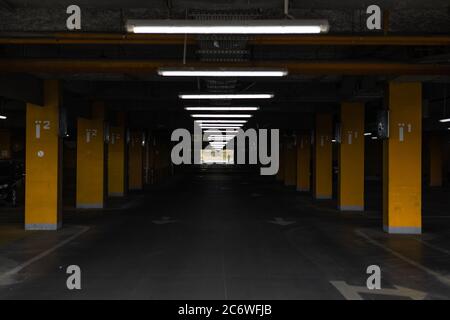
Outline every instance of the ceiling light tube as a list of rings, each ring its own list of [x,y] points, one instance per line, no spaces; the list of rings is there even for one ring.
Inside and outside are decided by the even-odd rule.
[[[290,20],[286,19],[280,20],[174,20],[170,19],[162,20],[143,20],[129,19],[126,24],[128,32],[134,33],[155,34],[314,34],[325,33],[329,31],[329,25],[328,20]]]
[[[364,133],[364,136],[370,136],[373,134],[369,132],[366,133]]]
[[[7,116],[1,115],[0,116],[0,120],[6,120],[7,118]]]
[[[239,131],[225,130],[211,130],[206,128],[204,132],[205,133],[213,133],[230,134],[237,134],[238,132]]]
[[[443,119],[438,120],[442,123],[450,122],[450,118],[445,118]]]
[[[196,118],[250,118],[253,116],[249,114],[192,114],[191,117]]]
[[[189,68],[159,68],[157,73],[161,76],[168,77],[282,77],[287,76],[288,72],[287,69],[279,69],[257,68],[232,68],[234,69],[226,68],[209,69]]]
[[[251,93],[241,94],[237,93],[221,94],[191,94],[185,93],[187,94],[179,94],[179,98],[184,100],[203,99],[213,100],[218,99],[223,99],[227,100],[232,99],[270,99],[274,97],[274,93]]]
[[[202,124],[220,123],[226,124],[226,123],[230,124],[231,123],[247,123],[247,120],[197,120],[194,122]]]
[[[259,110],[259,107],[185,107],[185,110],[190,111],[255,111]]]
[[[215,125],[210,125],[206,126],[206,125],[201,128],[203,129],[230,129],[234,130],[241,129],[240,126],[237,125],[233,126]]]

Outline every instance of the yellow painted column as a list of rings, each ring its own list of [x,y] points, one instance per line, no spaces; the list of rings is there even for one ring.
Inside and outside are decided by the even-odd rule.
[[[285,142],[283,138],[280,139],[279,150],[279,168],[276,177],[277,181],[284,181],[285,163]]]
[[[134,131],[130,133],[129,156],[128,164],[129,184],[129,190],[142,190],[143,186],[143,156],[142,135],[142,131]]]
[[[302,134],[297,136],[297,191],[308,192],[310,191],[310,175],[311,151],[310,136],[308,135]]]
[[[285,158],[284,173],[284,184],[287,186],[295,186],[296,184],[297,169],[296,165],[297,155],[295,143],[295,139],[292,137],[287,137],[285,140],[285,153],[284,160]]]
[[[25,192],[25,230],[57,230],[61,225],[62,220],[61,209],[61,182],[62,176],[61,167],[61,139],[59,133],[59,117],[60,89],[58,80],[46,80],[44,83],[44,106],[39,106],[28,103],[26,109],[26,174],[25,183],[26,187]]]
[[[313,173],[314,195],[315,199],[332,199],[332,122],[332,114],[317,114],[316,116],[314,144],[314,169]]]
[[[383,142],[383,218],[384,230],[390,233],[421,234],[421,182],[422,174],[421,170],[422,134],[422,96],[421,83],[415,82],[404,83],[398,82],[390,82],[388,90],[389,122],[389,138]]]
[[[77,208],[103,208],[104,202],[104,123],[103,119],[90,119],[78,118],[77,127],[77,168],[76,191],[76,204]]]
[[[430,169],[429,173],[430,177],[429,185],[432,187],[438,187],[442,186],[443,182],[443,145],[441,137],[437,134],[433,134],[430,138],[429,148],[430,160]]]
[[[343,102],[341,105],[341,141],[339,145],[339,167],[338,190],[338,206],[341,211],[364,211],[364,146],[365,148],[364,133],[365,107],[363,103],[357,102]]]
[[[110,126],[110,137],[108,147],[108,196],[113,197],[122,197],[125,193],[125,117],[124,113],[119,113],[117,116],[117,126]]]

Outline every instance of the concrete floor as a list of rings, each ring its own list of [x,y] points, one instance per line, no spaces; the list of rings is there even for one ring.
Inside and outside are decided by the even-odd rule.
[[[365,286],[367,277],[366,268],[374,264],[380,266],[382,271],[382,290],[375,293],[360,291],[360,297],[366,299],[400,299],[407,298],[450,299],[450,215],[447,203],[440,211],[435,208],[424,214],[424,234],[420,236],[390,236],[381,232],[380,213],[374,209],[361,214],[337,212],[333,201],[316,202],[306,195],[282,186],[270,179],[242,174],[198,173],[179,178],[164,186],[133,195],[103,211],[87,211],[65,210],[64,228],[58,232],[35,232],[0,242],[0,299],[342,299],[351,297],[351,291],[359,291],[354,286]],[[80,266],[82,273],[82,290],[69,291],[66,287],[66,266],[74,264]],[[4,218],[1,224],[21,231],[17,224],[7,224]]]

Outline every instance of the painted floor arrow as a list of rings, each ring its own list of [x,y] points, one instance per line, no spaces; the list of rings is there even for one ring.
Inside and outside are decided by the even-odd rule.
[[[295,221],[290,221],[284,220],[284,218],[279,217],[275,217],[274,220],[269,221],[267,222],[279,225],[284,226],[290,225],[296,223]]]
[[[378,295],[393,296],[409,298],[413,300],[421,300],[426,299],[427,293],[409,288],[394,285],[394,288],[380,289],[368,289],[367,287],[359,286],[355,286],[349,285],[344,281],[329,281],[347,300],[364,300],[360,294],[371,294]]]
[[[180,221],[178,220],[172,220],[172,218],[170,217],[164,216],[162,217],[158,220],[153,220],[152,222],[155,224],[161,225],[165,224],[176,223]]]

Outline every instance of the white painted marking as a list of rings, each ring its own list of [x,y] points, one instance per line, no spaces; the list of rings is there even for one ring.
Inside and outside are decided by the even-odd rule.
[[[45,154],[44,151],[40,150],[37,152],[37,156],[41,158],[44,157]]]
[[[360,294],[369,294],[391,296],[405,297],[410,298],[413,300],[421,300],[426,299],[427,293],[421,291],[399,286],[394,285],[394,289],[368,289],[367,287],[359,286],[355,286],[349,285],[343,281],[329,281],[347,300],[364,300]]]
[[[79,232],[60,242],[56,245],[32,258],[25,262],[8,271],[7,271],[0,275],[0,284],[6,279],[9,277],[13,276],[25,268],[45,257],[70,242],[84,233],[90,229],[89,227],[83,227]]]
[[[402,142],[404,141],[404,130],[403,126],[400,126],[399,129],[399,141]]]
[[[352,143],[352,135],[351,131],[348,135],[348,144],[351,145]]]
[[[368,242],[375,246],[379,247],[388,252],[407,263],[417,268],[434,277],[439,281],[445,285],[450,286],[450,279],[447,277],[426,267],[419,263],[410,259],[399,253],[385,246],[379,242],[373,239],[364,233],[360,230],[355,230],[355,233],[363,238]]]
[[[412,131],[412,126],[409,122],[408,127],[408,133],[411,133]]]
[[[295,223],[295,221],[290,221],[284,220],[284,218],[279,217],[275,217],[274,220],[270,221],[267,222],[279,225],[284,226],[290,225]]]

